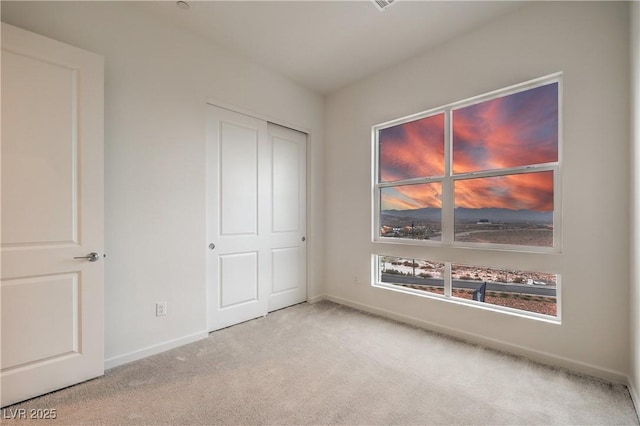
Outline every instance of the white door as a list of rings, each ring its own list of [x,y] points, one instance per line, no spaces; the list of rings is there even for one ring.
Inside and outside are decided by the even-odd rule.
[[[291,179],[305,179],[306,149],[306,138],[303,133],[304,143],[295,149],[290,145],[300,143],[289,132],[262,120],[213,106],[207,106],[207,229],[208,247],[207,266],[208,324],[211,331],[265,315],[268,311],[306,300],[306,256],[303,239],[306,221],[304,207],[306,182]]]
[[[268,127],[271,147],[272,177],[271,222],[271,256],[272,274],[268,305],[268,312],[305,301],[307,297],[306,272],[306,134],[270,123]]]
[[[267,259],[268,247],[264,234],[270,223],[270,212],[266,207],[270,198],[270,170],[267,123],[257,119],[213,106],[207,106],[207,229],[209,249],[207,260],[207,274],[209,330],[215,330],[264,315],[267,311],[267,288],[264,281],[270,275],[263,272],[271,267]]]
[[[96,55],[2,23],[2,57],[1,80],[2,101],[1,192],[1,361],[0,365],[1,405],[4,406],[101,375],[104,367],[103,298],[104,263],[101,257],[103,250],[103,59]],[[74,259],[95,253],[92,259]]]

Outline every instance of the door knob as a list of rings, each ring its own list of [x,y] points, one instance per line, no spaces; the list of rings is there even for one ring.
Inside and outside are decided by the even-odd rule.
[[[85,259],[91,262],[95,262],[99,260],[100,256],[98,253],[94,252],[92,252],[86,256],[76,257],[73,258],[76,259]]]

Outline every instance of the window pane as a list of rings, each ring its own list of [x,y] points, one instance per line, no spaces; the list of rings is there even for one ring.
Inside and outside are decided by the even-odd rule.
[[[477,300],[489,304],[503,306],[525,311],[557,316],[556,292],[557,284],[557,275],[535,272],[518,271],[457,264],[452,264],[452,297]]]
[[[378,256],[379,267],[378,270],[378,282],[395,285],[400,287],[412,289],[444,295],[444,263],[440,262],[435,262],[418,259],[403,258],[388,256]]]
[[[461,173],[485,170],[490,170],[558,161],[558,82],[476,104],[453,111],[453,173]]]
[[[454,182],[455,209],[455,241],[464,242],[490,243],[529,246],[553,247],[553,229],[554,199],[553,172],[549,171],[484,178],[462,179]]]
[[[440,182],[426,184],[406,185],[382,188],[380,198],[380,227],[380,236],[385,237],[393,237],[397,238],[441,240],[441,204],[442,186]]]
[[[440,176],[444,175],[444,113],[391,127],[379,130],[378,136],[379,150],[379,182],[390,182],[414,178]]]

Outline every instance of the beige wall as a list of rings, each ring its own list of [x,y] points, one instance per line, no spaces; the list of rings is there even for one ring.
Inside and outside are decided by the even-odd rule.
[[[106,312],[106,356],[112,365],[201,337],[206,329],[204,263],[204,101],[211,98],[310,129],[310,297],[323,296],[538,359],[615,380],[624,380],[633,365],[632,384],[640,381],[638,282],[634,280],[631,311],[629,306],[630,270],[639,275],[629,258],[630,189],[629,52],[629,5],[624,3],[536,3],[406,62],[322,98],[263,68],[180,29],[174,28],[143,14],[130,5],[113,2],[2,2],[2,21],[102,54],[106,63],[106,235],[107,247]],[[557,325],[392,292],[368,286],[372,253],[402,254],[403,248],[371,243],[371,125],[558,71],[564,71],[563,253],[559,256],[530,258],[511,253],[498,256],[500,265],[513,264],[523,269],[545,263],[562,273],[562,325]],[[485,264],[497,261],[495,256],[464,250],[430,248],[420,252],[426,258]],[[158,319],[154,315],[155,301],[168,300],[169,316]],[[638,122],[638,80],[635,76],[636,127]],[[637,53],[638,5],[634,4],[635,29]],[[635,230],[633,241],[640,245],[640,231]],[[635,182],[640,182],[637,170],[633,167]],[[635,205],[640,196],[636,184]],[[640,163],[637,149],[634,164]]]
[[[309,220],[309,297],[322,293],[322,242],[323,98],[270,71],[219,48],[215,44],[143,14],[127,2],[6,2],[2,1],[3,21],[105,56],[106,283],[106,350],[107,366],[115,365],[202,337],[206,336],[205,263],[205,100],[210,98],[311,130]],[[168,301],[168,316],[155,318],[155,301]]]
[[[329,95],[326,107],[327,169],[326,182],[327,294],[335,300],[538,359],[622,382],[629,372],[629,176],[629,5],[624,3],[574,3],[540,2],[526,7],[404,63]],[[496,252],[489,254],[467,249],[424,248],[410,251],[395,244],[371,243],[371,126],[380,123],[559,71],[564,71],[564,131],[562,193],[563,252],[559,255],[526,255]],[[562,325],[554,324],[371,287],[371,253],[418,256],[425,259],[558,272],[562,275]]]
[[[631,233],[632,237],[631,262],[631,315],[630,319],[631,333],[631,365],[630,390],[636,406],[636,410],[640,410],[640,401],[638,391],[640,387],[640,224],[638,220],[640,213],[640,2],[633,2],[631,9],[631,29],[630,33],[631,47],[631,85],[632,101],[631,106],[632,144],[632,153],[630,157],[632,170],[632,186]]]

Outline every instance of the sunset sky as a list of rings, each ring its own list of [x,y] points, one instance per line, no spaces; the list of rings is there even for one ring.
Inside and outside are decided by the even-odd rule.
[[[457,180],[454,185],[455,201],[455,207],[477,208],[490,207],[499,207],[517,210],[553,211],[553,171],[511,175],[497,177]]]
[[[440,182],[435,183],[411,185],[383,188],[381,192],[381,210],[410,210],[428,207],[434,207],[441,208],[441,200],[442,186]]]
[[[555,83],[459,109],[453,111],[453,173],[487,170],[526,165],[553,162],[558,160],[558,85]]]
[[[554,83],[458,109],[453,111],[453,174],[554,162],[558,161],[558,84]],[[444,113],[381,130],[379,136],[380,182],[390,182],[419,177],[438,177],[444,175]],[[490,178],[457,180],[455,184],[455,206],[472,208],[497,207],[543,211],[553,211],[553,172],[539,172]],[[382,192],[381,209],[410,209],[426,207],[441,207],[441,184],[420,184],[387,188]]]
[[[380,182],[389,182],[419,177],[436,176],[443,176],[445,170],[444,165],[444,113],[381,130],[379,134]]]

